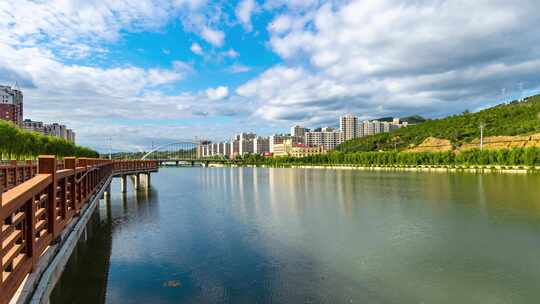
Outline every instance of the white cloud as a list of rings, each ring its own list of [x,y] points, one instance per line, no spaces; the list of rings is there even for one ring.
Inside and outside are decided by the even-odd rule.
[[[226,53],[225,51],[225,56],[232,58],[235,58],[239,56],[239,53],[235,51],[235,50],[231,48],[232,49],[229,49]]]
[[[223,45],[224,41],[225,35],[222,31],[214,30],[208,27],[204,27],[202,30],[201,35],[204,40],[213,45],[217,47],[221,47]]]
[[[537,1],[508,2],[504,1],[409,1],[385,0],[372,2],[354,1],[327,3],[319,6],[312,3],[295,10],[285,10],[268,25],[271,48],[284,59],[284,63],[272,68],[238,88],[237,93],[247,99],[255,99],[259,104],[256,115],[272,120],[293,120],[320,121],[347,112],[355,112],[362,116],[399,115],[417,113],[431,116],[448,114],[468,108],[475,108],[488,100],[494,102],[501,98],[501,87],[518,89],[518,83],[524,83],[526,90],[539,89],[540,85],[533,72],[540,62],[540,46],[534,42],[540,35],[540,22],[533,12],[539,8]],[[281,7],[294,5],[276,1],[265,6]]]
[[[253,28],[251,21],[252,14],[253,14],[257,7],[256,6],[256,2],[253,0],[243,0],[238,3],[238,4],[235,11],[237,19],[238,19],[243,26],[246,31],[250,32],[254,29]]]
[[[250,67],[239,64],[235,64],[225,69],[230,73],[231,73],[235,74],[248,72],[252,69]]]
[[[275,34],[280,34],[286,32],[291,29],[293,23],[293,19],[291,16],[285,15],[281,15],[276,18],[272,21],[268,27],[269,31]]]
[[[224,39],[224,33],[210,29],[207,25],[217,22],[212,16],[206,14],[209,8],[207,1],[203,0],[132,0],[100,1],[96,0],[78,1],[53,0],[45,1],[17,0],[18,1],[0,1],[0,42],[14,46],[35,46],[46,47],[55,51],[67,58],[83,58],[95,53],[102,53],[103,49],[99,46],[103,42],[116,42],[121,36],[121,32],[151,31],[163,28],[171,20],[179,16],[186,25],[185,31],[192,31],[202,36],[210,43],[220,46]]]
[[[190,48],[191,51],[195,54],[199,55],[203,55],[203,51],[201,46],[197,43],[193,43]]]
[[[228,87],[222,86],[220,86],[216,88],[209,88],[206,90],[206,94],[209,99],[214,101],[221,100],[225,98],[229,95]]]
[[[215,100],[222,99],[228,96],[228,88],[220,87],[210,90],[208,96],[206,91],[189,93],[183,92],[173,95],[163,94],[161,86],[173,86],[194,71],[189,64],[179,61],[173,62],[169,68],[152,68],[148,69],[132,66],[101,68],[78,65],[67,65],[60,62],[49,52],[36,48],[22,48],[18,50],[0,42],[0,81],[6,81],[3,77],[8,72],[17,71],[17,76],[25,96],[25,117],[46,122],[62,122],[73,128],[77,133],[78,143],[100,148],[105,135],[118,134],[115,140],[117,147],[128,147],[134,144],[141,144],[153,136],[161,139],[174,138],[174,131],[184,130],[178,124],[173,126],[163,125],[160,121],[175,120],[181,122],[183,118],[200,117],[200,113],[207,113],[209,117],[220,115],[236,115],[235,109],[238,105],[231,101],[226,104],[215,104]],[[202,126],[210,121],[203,120],[199,129],[189,129],[201,136],[212,136]],[[185,130],[176,134],[194,135]],[[155,120],[160,120],[156,125]]]

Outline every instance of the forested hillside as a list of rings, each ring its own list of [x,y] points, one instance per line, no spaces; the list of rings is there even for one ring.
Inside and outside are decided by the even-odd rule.
[[[335,148],[339,151],[348,152],[390,150],[403,150],[413,145],[417,145],[429,137],[448,139],[456,146],[470,141],[480,136],[479,125],[484,124],[484,136],[497,136],[504,135],[508,136],[540,132],[540,94],[527,98],[523,101],[515,101],[473,113],[467,112],[441,119],[428,120],[420,124],[399,129],[390,133],[385,133],[369,136],[348,141]]]
[[[34,132],[28,132],[24,131],[10,123],[4,121],[0,121],[0,160],[13,159],[32,159],[44,154],[51,155],[55,155],[59,157],[67,156],[88,157],[97,157],[100,155],[95,151],[84,147],[78,146],[65,140],[49,136],[45,136]]]

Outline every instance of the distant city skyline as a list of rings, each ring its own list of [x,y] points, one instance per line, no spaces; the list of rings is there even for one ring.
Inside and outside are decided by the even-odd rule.
[[[82,1],[21,1],[3,1],[0,5],[0,83],[8,85],[18,84],[25,95],[25,116],[38,121],[60,121],[77,131],[77,143],[105,152],[109,150],[108,138],[112,138],[114,151],[136,151],[149,148],[152,142],[165,143],[181,139],[205,138],[223,140],[244,130],[267,135],[286,132],[294,123],[310,128],[329,125],[337,127],[334,118],[351,113],[363,120],[384,117],[401,117],[417,114],[429,118],[436,118],[469,110],[474,111],[540,91],[540,47],[537,42],[540,32],[540,24],[536,13],[540,7],[539,1],[427,1],[391,0],[371,1],[255,0],[221,1],[188,0]]]
[[[332,150],[337,146],[345,141],[381,133],[387,133],[392,131],[409,125],[408,121],[401,121],[400,118],[393,118],[392,121],[366,120],[362,121],[359,117],[349,114],[337,118],[339,124],[339,128],[333,128],[328,126],[320,128],[312,129],[299,125],[294,125],[290,127],[290,132],[274,134],[267,136],[247,131],[235,135],[226,140],[217,141],[213,141],[209,139],[201,140],[197,146],[197,154],[200,158],[217,156],[233,158],[250,154],[257,154],[267,156],[275,155],[280,156],[288,156],[301,157],[305,156],[325,153]]]

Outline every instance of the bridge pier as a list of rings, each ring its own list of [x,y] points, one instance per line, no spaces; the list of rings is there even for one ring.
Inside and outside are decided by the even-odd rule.
[[[103,199],[107,200],[110,199],[111,193],[111,184],[109,183],[105,189],[103,193]]]
[[[140,174],[135,174],[135,189],[138,190],[142,187],[141,186]]]
[[[149,190],[151,183],[151,175],[152,174],[148,173],[146,175],[146,186]]]
[[[126,193],[127,191],[127,176],[125,175],[123,175],[121,176],[120,177],[121,193]]]

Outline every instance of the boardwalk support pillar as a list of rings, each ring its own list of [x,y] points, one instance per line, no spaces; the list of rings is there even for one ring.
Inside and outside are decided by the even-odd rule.
[[[151,182],[151,175],[150,173],[146,173],[144,179],[144,186],[148,189],[150,188]]]
[[[126,193],[127,191],[127,177],[126,175],[122,175],[121,177],[120,175],[121,192],[122,193]]]
[[[135,174],[135,189],[138,190],[142,187],[141,186],[140,174]]]

